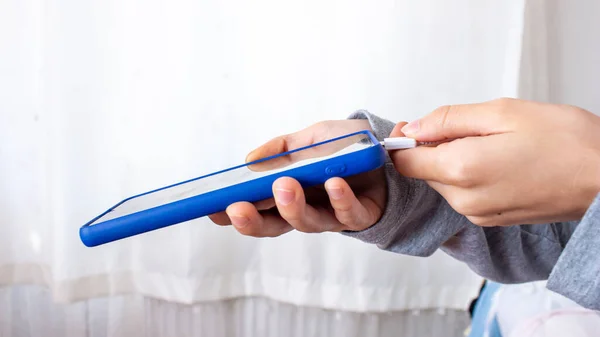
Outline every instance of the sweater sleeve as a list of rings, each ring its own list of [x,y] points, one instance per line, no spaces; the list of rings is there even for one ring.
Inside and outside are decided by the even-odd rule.
[[[388,187],[388,195],[384,213],[376,224],[362,231],[353,232],[347,231],[342,234],[376,245],[382,249],[401,254],[424,257],[432,254],[438,249],[465,263],[476,273],[490,280],[503,283],[519,283],[547,279],[549,289],[562,294],[588,308],[600,310],[600,194],[582,221],[503,227],[482,227],[474,225],[464,216],[458,213],[433,189],[426,182],[401,176],[396,170],[388,156],[384,169]],[[349,118],[368,119],[376,137],[381,140],[389,135],[394,126],[392,122],[385,120],[361,109],[353,114]]]

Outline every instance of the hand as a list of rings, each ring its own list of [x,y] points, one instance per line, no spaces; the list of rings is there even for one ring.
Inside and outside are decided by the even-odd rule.
[[[284,177],[275,181],[273,185],[274,198],[256,203],[240,202],[232,204],[223,212],[209,216],[212,221],[220,225],[232,225],[242,234],[258,237],[275,237],[295,229],[303,232],[312,233],[328,231],[361,230],[373,225],[381,216],[386,197],[386,182],[383,170],[376,170],[346,179],[338,178],[331,178],[322,186],[304,190],[296,179]],[[275,138],[247,155],[246,161],[250,162],[290,150],[309,145],[346,134],[362,130],[369,130],[370,126],[367,120],[343,120],[322,122],[295,133]],[[260,171],[285,166],[296,160],[303,159],[306,155],[321,156],[326,153],[307,151],[299,151],[295,155],[276,160],[271,160],[249,166],[251,170]],[[326,151],[334,150],[329,146],[325,146]]]
[[[426,117],[403,127],[399,125],[392,131],[392,136],[403,133],[422,142],[444,142],[431,148],[426,146],[391,153],[396,168],[402,175],[426,180],[430,186],[439,192],[457,212],[463,214],[473,223],[483,226],[530,224],[581,219],[600,189],[600,118],[585,110],[570,106],[545,104],[511,99],[500,99],[484,103],[441,107]]]

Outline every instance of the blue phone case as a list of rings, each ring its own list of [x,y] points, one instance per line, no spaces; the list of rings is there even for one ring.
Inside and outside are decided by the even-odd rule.
[[[240,201],[255,202],[273,197],[272,190],[272,185],[276,179],[286,176],[296,179],[305,188],[322,184],[332,177],[346,177],[373,170],[382,166],[385,161],[386,152],[371,132],[366,130],[353,133],[241,165],[137,195],[123,200],[81,227],[79,232],[81,240],[86,246],[91,247],[122,239],[223,211],[231,204]],[[283,156],[345,138],[361,134],[365,135],[373,145],[356,151],[276,173],[193,196],[180,200],[94,224],[93,223],[126,202],[136,198],[187,183]]]

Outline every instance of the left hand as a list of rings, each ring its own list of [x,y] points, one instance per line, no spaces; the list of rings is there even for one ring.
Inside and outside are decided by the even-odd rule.
[[[440,107],[429,115],[404,127],[398,125],[390,136],[405,134],[422,142],[443,142],[435,147],[423,146],[407,150],[395,151],[391,154],[397,170],[405,176],[426,180],[429,185],[440,193],[457,212],[465,216],[473,223],[483,226],[501,226],[577,220],[583,216],[600,190],[600,117],[582,109],[570,106],[548,104],[512,99],[501,99],[483,103]]]
[[[381,217],[386,199],[386,180],[382,168],[344,179],[337,177],[328,179],[323,186],[304,189],[297,180],[289,177],[283,177],[276,180],[273,185],[274,198],[255,203],[239,202],[229,205],[225,211],[208,216],[214,223],[225,226],[232,224],[239,233],[256,237],[275,237],[293,230],[309,233],[328,232],[338,232],[344,230],[360,231],[372,225]],[[253,161],[357,131],[371,129],[368,120],[341,120],[321,122],[294,133],[275,138],[250,153],[247,158],[248,163]],[[284,167],[293,162],[313,156],[319,157],[334,151],[344,140],[312,149],[305,150],[248,166],[251,170],[258,171]]]

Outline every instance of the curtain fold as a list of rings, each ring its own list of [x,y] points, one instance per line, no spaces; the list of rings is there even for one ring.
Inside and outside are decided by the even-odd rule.
[[[60,336],[65,337],[120,337],[223,336],[266,337],[273,336],[306,337],[329,336],[335,337],[372,336],[440,336],[461,337],[469,324],[469,314],[461,310],[441,310],[437,309],[394,311],[384,313],[339,311],[307,306],[297,306],[261,297],[248,297],[208,302],[190,305],[164,301],[136,295],[125,295],[91,299],[71,304],[58,304],[53,301],[51,293],[42,287],[32,286],[15,286],[8,289],[0,289],[0,337]]]

